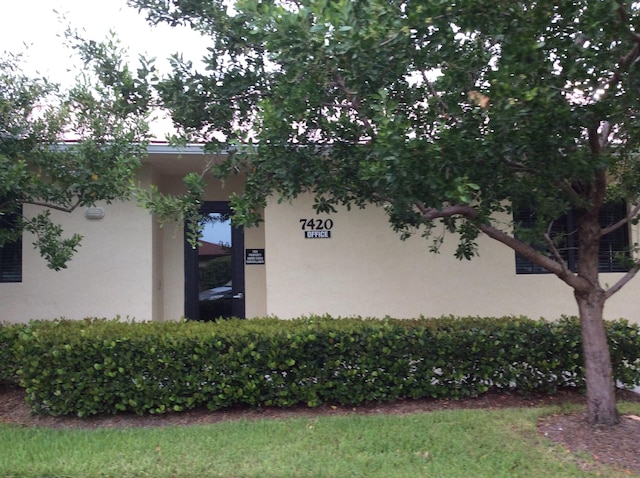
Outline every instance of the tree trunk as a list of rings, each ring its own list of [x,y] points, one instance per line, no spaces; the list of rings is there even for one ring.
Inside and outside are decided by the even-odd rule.
[[[613,425],[618,424],[620,420],[616,407],[615,390],[611,361],[603,318],[604,305],[606,300],[605,293],[599,282],[599,249],[601,232],[597,208],[589,211],[583,210],[577,213],[578,249],[578,276],[586,281],[587,285],[574,291],[579,310],[585,368],[587,408],[587,420],[590,424]]]
[[[620,420],[616,407],[615,390],[609,349],[603,320],[604,296],[604,290],[599,289],[586,293],[575,293],[580,316],[586,382],[587,420],[590,424],[613,425],[618,424]]]

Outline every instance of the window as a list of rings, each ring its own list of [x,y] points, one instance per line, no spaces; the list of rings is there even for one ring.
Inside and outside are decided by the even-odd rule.
[[[0,283],[13,282],[22,282],[22,239],[20,236],[18,239],[12,240],[5,243],[0,249]],[[0,213],[0,229],[11,229],[16,222],[20,213]]]
[[[625,272],[629,269],[621,258],[629,256],[629,228],[625,225],[602,238],[600,243],[599,272]],[[552,238],[561,238],[557,243],[558,252],[571,270],[577,272],[577,238],[574,213],[570,212],[553,222],[551,233]],[[600,226],[606,227],[624,218],[627,213],[626,203],[607,203],[601,208],[599,218]],[[529,274],[548,273],[548,271],[516,253],[516,274]],[[535,221],[535,213],[527,207],[514,209],[514,222],[525,228],[533,226]],[[552,256],[545,242],[535,242],[533,247]]]

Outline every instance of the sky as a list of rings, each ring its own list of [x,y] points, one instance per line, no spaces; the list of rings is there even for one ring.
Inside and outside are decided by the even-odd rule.
[[[64,84],[70,84],[74,76],[67,71],[73,66],[70,51],[64,47],[64,32],[68,24],[84,34],[87,39],[100,41],[106,38],[110,31],[115,31],[123,46],[128,48],[132,62],[141,54],[158,59],[160,70],[167,72],[168,66],[165,60],[169,55],[178,51],[183,52],[188,59],[197,60],[205,49],[205,41],[197,33],[185,28],[172,28],[165,25],[152,27],[147,24],[143,15],[126,5],[126,0],[2,0],[3,25],[0,31],[0,51],[19,52],[26,52],[27,67],[24,68],[28,74],[36,72],[54,81]]]

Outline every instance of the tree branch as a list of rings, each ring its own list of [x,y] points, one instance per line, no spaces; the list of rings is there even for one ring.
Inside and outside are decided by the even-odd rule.
[[[529,167],[522,163],[509,159],[505,159],[507,166],[515,172],[524,172],[529,174],[547,179],[550,182],[569,195],[572,199],[574,203],[578,203],[581,198],[572,187],[571,185],[553,178],[545,177],[542,170]]]
[[[424,81],[429,91],[433,97],[437,98],[438,104],[440,108],[443,115],[448,118],[448,107],[436,90],[432,83],[428,79],[424,70],[421,70],[421,74]]]
[[[605,200],[607,188],[607,181],[606,172],[605,168],[595,169],[594,176],[594,188],[592,197],[593,201],[593,206],[599,208],[603,205]]]
[[[476,223],[479,230],[491,238],[507,246],[520,254],[527,259],[554,274],[576,291],[588,291],[591,285],[584,279],[574,274],[561,264],[546,256],[527,244],[517,239],[513,236],[488,223]],[[472,207],[467,205],[451,205],[443,207],[442,209],[431,208],[419,203],[415,205],[425,219],[430,220],[459,216],[471,221],[477,219],[478,212]]]
[[[602,148],[608,144],[609,140],[609,136],[611,132],[611,127],[612,129],[611,123],[608,121],[603,121],[602,123],[602,127],[599,136],[599,140],[600,148]]]
[[[600,137],[598,133],[598,127],[591,127],[587,128],[589,145],[592,153],[597,154],[600,152],[601,148],[600,141]]]
[[[551,237],[551,232],[553,221],[551,221],[546,231],[543,236],[549,248],[559,264],[561,264],[566,270],[566,266],[565,262],[556,246]]]
[[[45,202],[30,200],[23,200],[21,204],[28,204],[36,206],[44,207],[50,209],[68,213],[72,212],[80,205],[80,201],[78,201],[72,206],[68,208],[63,207],[58,205]]]
[[[540,170],[527,166],[521,162],[509,159],[505,159],[505,163],[513,170],[519,172],[526,172],[535,175],[540,175]]]
[[[640,213],[640,204],[638,204],[628,213],[626,217],[620,220],[612,225],[605,228],[601,230],[601,236],[604,236],[612,232],[626,224],[630,222],[634,217]]]
[[[340,104],[332,103],[324,106],[336,107],[344,109],[349,108],[356,112],[360,121],[362,121],[364,126],[370,133],[373,138],[375,131],[371,121],[367,118],[361,117],[360,110],[360,103],[357,98],[357,93],[351,91],[347,88],[343,77],[338,74],[334,75],[335,80],[333,84],[339,88],[347,97],[348,103],[341,107]]]
[[[587,291],[590,286],[586,280],[574,274],[570,271],[562,264],[545,256],[535,249],[512,236],[489,224],[479,224],[478,228],[490,237],[506,245],[527,259],[554,274],[564,282],[577,291]]]
[[[591,150],[595,154],[599,154],[602,148],[609,142],[608,138],[611,131],[611,124],[607,121],[602,121],[598,126],[592,127],[587,129],[588,133],[588,139]]]
[[[446,218],[456,216],[461,216],[467,219],[474,220],[477,216],[477,211],[469,205],[451,205],[443,207],[442,209],[430,208],[421,203],[417,203],[416,206],[426,220],[432,220],[442,218]]]
[[[621,289],[625,285],[634,278],[637,273],[640,269],[640,261],[637,261],[631,269],[613,286],[605,291],[605,300],[609,299],[613,295]]]
[[[610,79],[602,83],[594,92],[592,96],[598,95],[600,91],[607,91],[620,82],[622,78],[621,71],[629,66],[640,57],[640,41],[633,35],[633,39],[635,43],[633,47],[628,54],[620,58],[617,68],[615,69]]]

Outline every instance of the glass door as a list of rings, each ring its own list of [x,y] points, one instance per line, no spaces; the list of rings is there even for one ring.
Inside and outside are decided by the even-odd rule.
[[[197,249],[192,248],[190,244],[185,244],[185,316],[192,320],[211,321],[233,317],[244,318],[245,313],[243,252],[243,229],[231,226],[231,210],[227,202],[206,202],[202,209],[202,222],[204,226]]]

